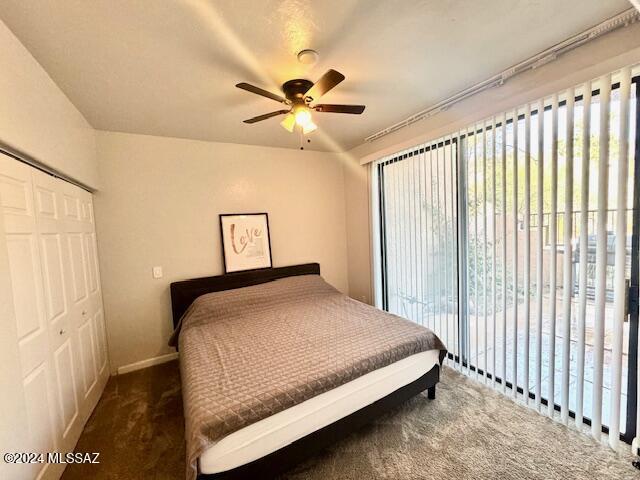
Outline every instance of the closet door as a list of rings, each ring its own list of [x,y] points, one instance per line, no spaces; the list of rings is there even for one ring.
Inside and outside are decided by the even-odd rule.
[[[89,254],[87,250],[86,238],[91,232],[91,225],[87,222],[86,199],[89,194],[81,189],[65,182],[58,182],[63,207],[60,227],[64,233],[66,254],[70,271],[69,284],[69,308],[78,337],[80,402],[84,403],[91,394],[97,383],[96,342],[94,320],[96,306],[91,295],[92,281],[89,263]]]
[[[55,451],[57,447],[57,433],[56,429],[57,411],[54,401],[54,379],[49,344],[49,331],[43,294],[42,275],[39,251],[36,212],[34,204],[31,176],[32,169],[7,157],[0,156],[0,204],[6,237],[18,336],[17,340],[19,348],[30,441],[30,452],[44,452]],[[48,464],[33,464],[28,466],[31,478],[46,474]]]
[[[83,220],[86,224],[85,243],[85,247],[87,255],[87,271],[88,289],[90,302],[91,316],[93,323],[95,336],[96,358],[97,373],[99,378],[106,374],[107,360],[107,354],[106,333],[104,321],[103,306],[100,279],[94,216],[93,209],[92,195],[87,192],[83,192]]]
[[[65,240],[67,261],[70,272],[67,283],[69,309],[72,320],[72,327],[76,333],[77,357],[77,382],[81,417],[83,425],[98,401],[109,375],[105,329],[97,254],[97,248],[92,200],[92,196],[89,192],[61,180],[56,180],[63,207],[61,220],[59,227]]]
[[[70,261],[62,219],[63,215],[63,197],[60,191],[60,180],[39,171],[32,170],[34,201],[40,251],[45,311],[52,353],[52,365],[54,373],[60,437],[60,450],[71,451],[75,444],[81,421],[79,414],[78,373],[79,358],[78,351],[78,339],[70,307],[71,279]]]
[[[97,250],[91,194],[69,183],[46,174],[13,159],[0,155],[0,220],[4,225],[17,327],[17,338],[25,403],[30,441],[27,452],[72,452],[84,426],[99,399],[109,375],[103,311],[97,257]],[[25,466],[24,478],[44,480],[60,478],[65,464],[34,464]]]

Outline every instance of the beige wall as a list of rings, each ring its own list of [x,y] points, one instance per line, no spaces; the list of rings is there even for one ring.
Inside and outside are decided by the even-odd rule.
[[[355,157],[348,157],[345,162],[344,174],[345,178],[345,198],[346,212],[349,290],[350,296],[366,303],[374,304],[371,280],[370,243],[371,239],[369,218],[370,212],[370,197],[368,171],[368,166],[360,166]]]
[[[345,168],[345,182],[347,186],[346,207],[347,222],[349,287],[352,295],[372,291],[371,272],[371,234],[369,214],[370,202],[368,190],[367,167],[360,164],[445,135],[485,118],[513,107],[594,78],[623,66],[640,63],[640,22],[611,33],[570,52],[551,63],[513,78],[500,87],[488,90],[469,98],[438,114],[399,130],[376,141],[364,144],[348,152],[352,166]]]
[[[172,281],[223,273],[218,213],[265,211],[269,213],[273,259],[274,266],[278,266],[317,261],[326,280],[344,292],[348,291],[344,184],[342,164],[336,155],[326,153],[197,141],[117,133],[98,132],[97,141],[102,189],[94,196],[104,302],[112,369],[173,351],[165,345],[172,329],[170,313],[169,285]],[[157,265],[164,267],[164,279],[152,279],[151,268]]]
[[[82,115],[69,100],[8,28],[0,20],[0,144],[8,147],[13,151],[26,155],[87,186],[94,188],[99,187],[95,146],[95,132]]]

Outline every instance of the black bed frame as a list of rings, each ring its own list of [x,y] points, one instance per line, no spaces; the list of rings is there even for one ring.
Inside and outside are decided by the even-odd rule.
[[[269,479],[289,469],[323,449],[334,444],[387,411],[427,389],[429,399],[434,399],[440,374],[439,363],[421,377],[377,401],[284,447],[266,456],[231,470],[214,474],[198,474],[198,480]],[[181,317],[192,302],[198,297],[207,293],[232,289],[255,285],[286,277],[321,273],[319,263],[306,264],[231,273],[223,275],[175,282],[170,285],[174,326],[178,324]],[[443,360],[445,352],[441,352],[440,365]]]

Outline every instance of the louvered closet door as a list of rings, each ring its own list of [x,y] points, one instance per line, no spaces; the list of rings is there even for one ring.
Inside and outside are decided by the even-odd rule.
[[[57,447],[56,437],[57,408],[55,402],[54,378],[49,345],[49,331],[43,293],[41,264],[39,253],[36,212],[33,195],[30,168],[7,157],[0,156],[0,203],[6,238],[17,326],[18,341],[30,441],[30,451],[35,452],[55,451]],[[47,475],[47,470],[54,470],[45,464],[32,464],[25,468],[30,470],[25,478],[34,478]]]
[[[81,419],[79,413],[79,365],[78,338],[70,306],[71,274],[66,235],[63,228],[64,201],[60,189],[60,180],[39,171],[32,170],[34,202],[38,233],[43,280],[44,308],[48,326],[52,353],[52,365],[55,376],[55,388],[59,414],[60,450],[71,451],[77,438],[77,432],[81,430]]]

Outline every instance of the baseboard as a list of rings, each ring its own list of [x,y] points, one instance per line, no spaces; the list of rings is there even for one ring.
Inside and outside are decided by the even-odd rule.
[[[127,373],[168,362],[178,358],[180,353],[176,352],[172,352],[172,353],[150,358],[119,367],[117,369],[117,374],[119,375]]]

